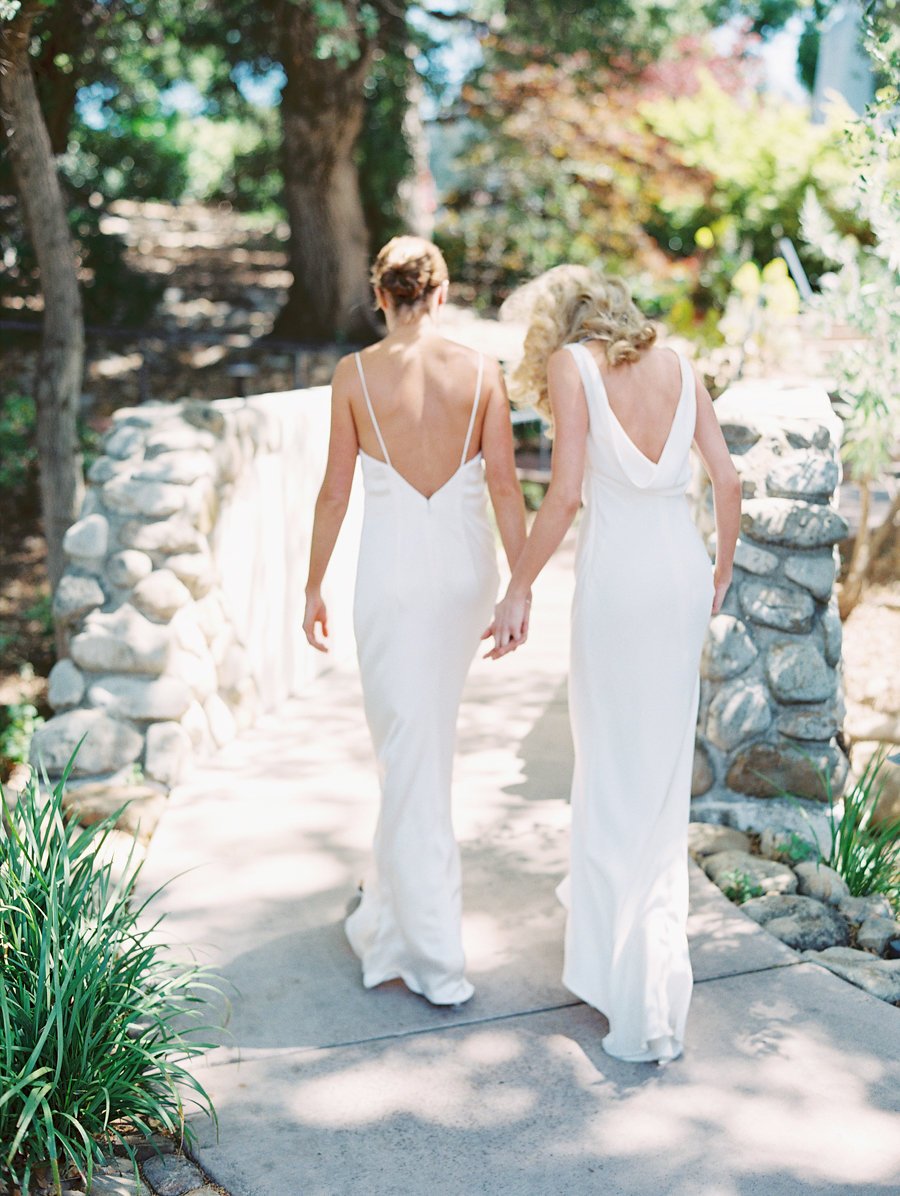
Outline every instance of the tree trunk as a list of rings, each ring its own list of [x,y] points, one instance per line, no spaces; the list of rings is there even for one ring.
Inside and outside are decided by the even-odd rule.
[[[77,277],[77,260],[55,162],[36,91],[28,50],[35,10],[30,6],[4,28],[0,45],[0,112],[7,139],[9,155],[29,234],[39,265],[44,307],[41,347],[36,378],[37,440],[43,522],[48,548],[48,571],[52,588],[56,586],[64,567],[62,541],[66,530],[77,516],[84,488],[75,419],[82,385],[84,350],[83,312]]]
[[[293,281],[286,304],[275,323],[274,335],[292,340],[370,342],[380,335],[373,315],[368,273],[369,248],[354,152],[364,115],[364,85],[374,49],[359,26],[355,30],[355,57],[348,63],[345,56],[316,57],[317,21],[311,3],[282,0],[278,18],[280,57],[286,76],[281,105],[285,197],[290,227],[289,255]]]
[[[870,483],[864,480],[859,482],[861,506],[860,515],[860,524],[855,540],[845,578],[839,590],[839,612],[842,620],[846,620],[861,599],[864,587],[881,552],[895,531],[895,526],[900,510],[900,489],[895,495],[884,521],[873,531],[869,530],[870,492]]]
[[[860,479],[858,483],[860,502],[859,524],[845,577],[839,589],[838,598],[839,613],[841,620],[846,620],[859,601],[869,558],[869,531],[870,489],[868,479]]]

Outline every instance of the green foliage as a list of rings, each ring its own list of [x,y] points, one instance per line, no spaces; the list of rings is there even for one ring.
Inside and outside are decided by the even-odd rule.
[[[34,430],[36,414],[33,398],[16,392],[0,393],[0,491],[5,493],[22,491],[36,470],[37,452],[34,440]]]
[[[884,894],[900,914],[900,819],[877,823],[872,820],[884,786],[881,774],[887,763],[886,751],[882,749],[871,758],[860,777],[843,799],[843,815],[839,818],[832,802],[830,816],[831,845],[825,862],[842,876],[853,896]]]
[[[36,413],[34,399],[16,390],[4,391],[0,386],[0,491],[7,498],[24,497],[37,480]],[[79,420],[78,427],[79,443],[85,469],[88,469],[100,452],[100,435],[92,428]]]
[[[539,509],[546,495],[547,486],[540,482],[522,480],[520,485],[527,510],[535,512]]]
[[[277,110],[258,108],[247,118],[214,121],[199,118],[191,122],[188,195],[199,200],[226,200],[239,210],[261,212],[275,208],[281,209],[283,204],[283,183],[281,161],[281,131]]]
[[[49,1170],[60,1193],[60,1176],[73,1164],[91,1181],[93,1169],[118,1139],[135,1160],[117,1125],[123,1118],[149,1138],[152,1120],[177,1135],[191,1136],[185,1120],[181,1091],[191,1092],[191,1103],[212,1112],[209,1096],[183,1065],[209,1048],[194,1036],[208,1006],[209,981],[200,966],[174,963],[159,945],[158,922],[150,924],[146,906],[135,903],[134,890],[139,869],[129,866],[119,881],[100,852],[116,816],[86,828],[64,821],[63,804],[64,779],[49,793],[40,792],[35,776],[13,809],[4,804],[6,831],[0,842],[0,1025],[0,1179],[27,1191],[37,1169]]]
[[[758,884],[754,883],[750,876],[738,869],[735,869],[722,874],[718,882],[719,886],[726,897],[737,904],[742,904],[749,899],[763,895],[763,890]]]
[[[752,260],[744,262],[734,275],[731,290],[718,326],[718,333],[723,339],[733,358],[731,367],[732,377],[739,377],[743,372],[747,359],[754,359],[759,371],[777,369],[779,362],[795,343],[796,331],[794,324],[800,308],[799,295],[782,258],[775,258],[761,269]]]
[[[440,230],[455,274],[495,304],[523,279],[564,261],[586,264],[602,261],[608,269],[626,272],[637,297],[651,316],[666,316],[676,331],[716,344],[721,340],[716,324],[733,290],[733,280],[746,261],[767,269],[766,286],[776,308],[797,297],[788,281],[775,287],[780,236],[797,237],[803,195],[812,189],[841,229],[864,239],[868,224],[849,199],[852,176],[837,123],[814,127],[805,109],[751,91],[734,64],[727,65],[688,46],[685,61],[677,58],[659,63],[633,88],[601,73],[587,74],[581,57],[493,73],[464,93],[475,130],[463,160],[464,175],[452,195]],[[826,264],[812,247],[799,247],[813,281]],[[683,93],[667,94],[669,78],[676,80]],[[644,98],[652,82],[658,98]]]
[[[650,0],[637,0],[624,4],[616,0],[570,0],[566,4],[555,0],[504,0],[495,7],[503,8],[502,41],[498,40],[497,51],[501,60],[542,61],[585,51],[588,47],[592,66],[612,66],[619,75],[636,71],[659,58],[678,37],[705,29],[727,16],[728,0],[681,0],[676,4]]]
[[[895,89],[888,89],[878,106],[848,129],[850,155],[858,169],[853,194],[859,213],[867,219],[876,237],[872,245],[841,233],[813,194],[808,195],[803,210],[804,235],[820,255],[838,268],[823,277],[816,307],[825,317],[855,334],[834,356],[831,365],[837,377],[845,429],[843,454],[858,481],[876,480],[892,460],[900,433],[900,393],[896,382],[900,375],[900,140]]]
[[[0,770],[7,770],[14,765],[27,763],[31,741],[35,732],[44,722],[36,706],[28,698],[23,697],[18,701],[0,708]],[[34,673],[29,666],[23,666],[22,674],[27,678]]]
[[[411,72],[411,65],[402,39],[399,44],[377,54],[373,71],[366,85],[366,105],[364,123],[358,147],[361,193],[366,220],[373,247],[379,247],[392,237],[405,230],[400,201],[400,183],[411,174],[413,164],[411,150],[404,132]]]
[[[818,861],[821,857],[819,849],[812,843],[792,831],[788,839],[776,844],[776,849],[781,857],[791,863],[798,863],[813,859]]]
[[[638,109],[650,128],[664,139],[693,178],[684,175],[682,185],[662,191],[647,229],[669,251],[699,256],[699,287],[716,307],[724,305],[728,279],[742,260],[766,263],[780,254],[778,239],[785,236],[798,241],[801,205],[811,190],[841,230],[862,235],[866,224],[858,219],[849,195],[854,172],[846,159],[842,119],[836,114],[824,125],[813,125],[805,108],[765,94],[730,95],[707,74],[696,94],[643,102]],[[808,274],[815,281],[824,264],[808,246],[797,246]],[[705,229],[713,235],[708,245],[697,235]]]
[[[26,619],[38,624],[42,632],[46,635],[52,634],[54,623],[52,608],[52,597],[49,592],[43,592],[34,603],[23,612]]]
[[[560,63],[535,65],[519,70],[492,71],[464,93],[474,130],[458,188],[449,197],[439,233],[453,275],[472,286],[477,301],[497,304],[521,281],[564,261],[587,265],[601,259],[611,268],[628,263],[631,277],[660,264],[655,245],[642,229],[670,160],[662,140],[634,121],[631,97],[599,77],[587,82],[582,58],[574,56]]]
[[[188,187],[189,150],[186,137],[179,135],[185,122],[177,113],[161,113],[157,104],[125,113],[110,112],[100,128],[79,122],[74,130],[65,165],[65,172],[70,182],[81,191],[99,193],[107,203],[119,198],[143,200],[179,200]]]

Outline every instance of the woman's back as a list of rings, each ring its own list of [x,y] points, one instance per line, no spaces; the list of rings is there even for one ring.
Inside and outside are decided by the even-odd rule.
[[[392,468],[426,498],[438,491],[458,471],[471,420],[467,459],[477,455],[481,445],[485,403],[474,406],[484,368],[479,353],[435,335],[409,340],[396,335],[358,355],[362,372],[349,396],[360,448],[369,458],[385,459],[378,435],[379,430]],[[366,404],[367,389],[377,426],[373,422]]]
[[[585,347],[596,363],[604,385],[610,409],[631,443],[651,462],[658,462],[666,445],[682,394],[684,376],[678,355],[670,349],[657,347],[644,351],[637,360],[610,367],[600,347],[586,341]]]

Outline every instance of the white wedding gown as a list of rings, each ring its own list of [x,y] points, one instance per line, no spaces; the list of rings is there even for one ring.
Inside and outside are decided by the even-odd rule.
[[[344,924],[349,942],[361,960],[366,988],[397,978],[436,1005],[465,1002],[475,991],[464,975],[465,962],[461,937],[461,885],[459,853],[451,822],[451,785],[458,710],[466,674],[492,614],[498,583],[495,542],[487,516],[481,453],[468,457],[481,388],[483,360],[479,359],[476,389],[459,467],[442,487],[427,499],[395,470],[380,430],[358,354],[356,361],[368,410],[384,460],[360,452],[365,486],[365,506],[355,596],[354,621],[366,714],[379,764],[381,804],[372,860],[360,903]]]
[[[697,671],[713,597],[712,568],[684,496],[690,477],[689,454],[697,418],[693,371],[679,354],[682,388],[668,439],[658,463],[653,462],[630,440],[610,407],[598,365],[583,344],[567,345],[578,365],[590,412],[583,509],[577,552],[569,694],[575,753],[573,785],[570,874],[560,887],[560,898],[568,908],[563,983],[576,995],[605,1014],[611,1027],[602,1044],[607,1053],[628,1061],[669,1060],[681,1053],[693,983],[686,932],[688,892],[687,833],[699,683]]]

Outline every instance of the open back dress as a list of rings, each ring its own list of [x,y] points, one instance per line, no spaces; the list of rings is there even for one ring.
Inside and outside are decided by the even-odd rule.
[[[357,353],[356,361],[367,408],[383,459],[360,452],[364,477],[365,503],[354,607],[354,620],[366,715],[379,765],[381,803],[371,863],[360,904],[345,922],[348,940],[361,961],[366,988],[397,978],[435,1004],[458,1004],[475,991],[466,976],[461,934],[461,864],[451,818],[451,786],[458,710],[466,675],[492,613],[498,586],[495,539],[488,519],[481,452],[469,455],[481,391],[484,359],[480,358],[467,436],[460,448],[459,467],[439,489],[426,498],[393,467]]]
[[[689,453],[696,423],[695,385],[688,362],[678,354],[681,389],[672,425],[658,463],[651,460],[631,441],[612,410],[596,360],[583,344],[570,344],[586,394],[589,416],[583,514],[577,550],[569,697],[575,749],[570,872],[559,893],[568,910],[563,981],[573,993],[605,1014],[611,1027],[602,1044],[609,1054],[631,1061],[671,1059],[681,1053],[692,988],[692,974],[686,935],[688,891],[687,833],[699,683],[699,662],[713,597],[712,567],[691,517],[685,493],[690,477]]]

